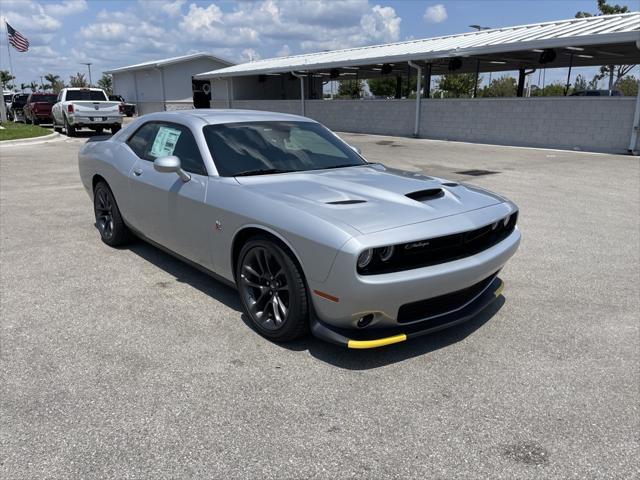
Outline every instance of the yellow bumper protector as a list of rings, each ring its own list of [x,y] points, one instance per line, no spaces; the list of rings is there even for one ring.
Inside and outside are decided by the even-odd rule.
[[[399,334],[392,336],[388,337],[374,340],[348,340],[348,348],[353,349],[364,349],[375,348],[405,341],[408,337],[404,334]]]
[[[499,287],[496,289],[494,293],[495,297],[497,297],[501,295],[503,291],[505,286],[504,282],[501,282]]]

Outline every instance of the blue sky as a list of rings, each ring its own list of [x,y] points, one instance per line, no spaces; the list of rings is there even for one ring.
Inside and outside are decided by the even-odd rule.
[[[199,51],[205,51],[236,62],[259,58],[452,34],[469,31],[469,24],[498,27],[574,17],[577,10],[596,11],[596,0],[458,0],[454,1],[380,0],[256,0],[228,1],[150,0],[0,0],[0,15],[31,41],[32,47],[26,54],[11,50],[12,67],[18,83],[28,83],[47,73],[55,73],[66,79],[76,71],[87,72],[82,62],[91,61],[94,83],[102,70]],[[9,69],[6,34],[3,26],[0,41],[0,69]],[[567,72],[555,71],[547,74],[547,81],[561,79]],[[616,0],[638,10],[639,0]]]

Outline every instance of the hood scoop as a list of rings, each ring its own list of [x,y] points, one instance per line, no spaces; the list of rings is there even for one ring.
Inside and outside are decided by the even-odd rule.
[[[366,203],[366,200],[352,199],[350,200],[343,200],[326,202],[326,204],[333,205],[346,205],[357,204]]]
[[[430,189],[422,190],[405,194],[405,196],[416,201],[420,202],[435,199],[444,196],[444,190],[441,188],[434,188]]]

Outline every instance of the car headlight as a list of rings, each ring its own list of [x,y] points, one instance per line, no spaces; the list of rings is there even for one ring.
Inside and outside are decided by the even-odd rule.
[[[393,255],[395,248],[394,246],[388,246],[381,249],[379,249],[379,257],[381,261],[386,262],[390,260]]]
[[[366,250],[365,250],[360,254],[358,258],[357,263],[358,268],[363,269],[367,267],[370,263],[373,257],[373,249],[368,249]]]

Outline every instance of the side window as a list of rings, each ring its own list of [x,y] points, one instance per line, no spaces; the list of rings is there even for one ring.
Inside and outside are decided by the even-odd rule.
[[[176,156],[180,159],[182,168],[186,171],[192,173],[206,176],[207,174],[198,146],[189,128],[181,125],[170,123],[156,123],[157,129],[151,144],[148,149],[148,155],[152,160],[158,157],[172,155]]]
[[[136,131],[127,141],[128,145],[139,158],[147,160],[154,160],[147,155],[147,154],[158,130],[158,124],[149,122],[145,124]]]

